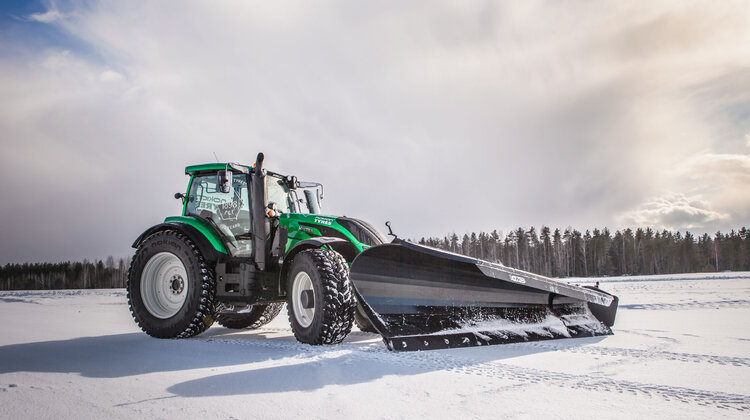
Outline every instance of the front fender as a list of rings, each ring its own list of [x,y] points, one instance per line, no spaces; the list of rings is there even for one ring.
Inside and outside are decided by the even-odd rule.
[[[154,233],[165,230],[174,230],[184,234],[194,242],[201,252],[204,258],[208,261],[214,262],[223,254],[227,254],[226,248],[219,241],[218,245],[213,241],[207,238],[206,234],[190,224],[177,221],[168,221],[155,225],[149,228],[145,231],[136,239],[132,245],[133,248],[138,248],[147,237]],[[212,230],[210,233],[216,235]]]
[[[309,249],[315,249],[327,247],[341,254],[347,262],[351,263],[360,251],[350,242],[345,239],[333,237],[315,237],[309,239],[303,240],[295,244],[285,255],[281,264],[281,269],[279,275],[279,296],[286,296],[287,276],[291,263],[296,255],[300,252]]]

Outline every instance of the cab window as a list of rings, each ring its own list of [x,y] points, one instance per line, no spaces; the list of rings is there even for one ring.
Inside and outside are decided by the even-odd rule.
[[[252,249],[250,211],[250,206],[247,175],[234,174],[232,181],[232,187],[228,193],[223,193],[218,187],[218,178],[216,174],[208,175],[195,175],[192,181],[186,208],[186,215],[195,216],[207,221],[211,225],[222,235],[233,256],[250,256]]]
[[[289,213],[294,212],[293,207],[292,200],[289,193],[289,190],[284,180],[278,177],[271,175],[267,175],[266,180],[268,200],[269,204],[274,202],[278,211],[279,210],[283,213]]]

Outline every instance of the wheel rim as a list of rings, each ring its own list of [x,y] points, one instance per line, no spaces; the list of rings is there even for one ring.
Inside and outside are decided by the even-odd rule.
[[[295,318],[298,323],[304,328],[309,327],[312,323],[315,311],[314,302],[315,304],[315,294],[312,282],[310,277],[306,272],[302,271],[294,277],[292,292],[292,301]],[[302,301],[302,293],[308,290],[312,291],[313,297],[313,308],[304,308]]]
[[[184,264],[177,256],[169,252],[160,252],[150,258],[144,267],[141,277],[141,295],[145,308],[155,317],[162,319],[170,318],[179,312],[186,300],[189,286],[187,273]]]

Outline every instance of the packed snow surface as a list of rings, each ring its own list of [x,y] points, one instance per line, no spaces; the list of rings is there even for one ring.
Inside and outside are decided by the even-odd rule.
[[[579,284],[600,281],[600,287],[621,297],[613,336],[546,341],[495,346],[407,353],[389,353],[378,335],[354,331],[341,346],[312,347],[295,342],[284,310],[270,325],[256,330],[233,331],[217,326],[192,339],[164,340],[151,338],[137,328],[130,315],[123,290],[0,292],[0,418],[406,418],[709,418],[750,418],[750,273],[701,274],[578,279]]]

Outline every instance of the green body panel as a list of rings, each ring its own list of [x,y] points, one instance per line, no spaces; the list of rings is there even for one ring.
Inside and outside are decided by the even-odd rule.
[[[226,254],[228,253],[219,236],[211,226],[206,222],[196,217],[190,216],[174,216],[165,218],[165,222],[178,222],[187,224],[193,227],[207,238],[216,251]]]
[[[217,171],[222,170],[227,168],[228,163],[205,163],[207,164],[202,164],[187,166],[185,170],[185,174],[192,174],[196,172],[203,171]],[[239,166],[244,166],[250,171],[252,170],[252,166],[245,165],[241,165],[233,164]]]
[[[325,230],[333,229],[340,234],[335,237],[341,237],[352,243],[357,249],[359,253],[370,246],[361,243],[346,229],[335,220],[338,216],[314,214],[306,214],[291,213],[287,214],[282,214],[279,219],[279,227],[287,227],[288,231],[288,237],[285,252],[288,252],[294,245],[303,240],[323,236],[333,236]],[[302,227],[299,223],[303,223]]]

